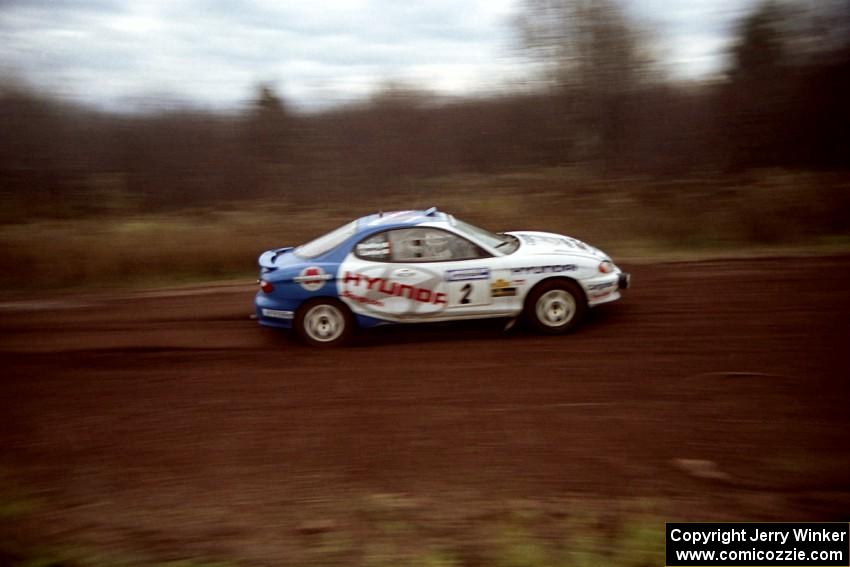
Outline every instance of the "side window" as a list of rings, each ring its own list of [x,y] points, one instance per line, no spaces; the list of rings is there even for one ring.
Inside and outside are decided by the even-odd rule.
[[[382,232],[369,237],[358,243],[355,247],[355,255],[365,260],[378,261],[390,261],[390,244],[386,232]]]
[[[392,261],[401,262],[424,262],[471,259],[487,256],[478,246],[463,238],[443,230],[429,227],[418,227],[416,228],[391,230],[387,233],[389,242],[390,253]]]

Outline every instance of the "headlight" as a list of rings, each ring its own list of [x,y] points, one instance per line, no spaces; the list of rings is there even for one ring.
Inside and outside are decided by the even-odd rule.
[[[614,264],[608,260],[603,260],[599,265],[599,272],[606,274],[614,272]]]

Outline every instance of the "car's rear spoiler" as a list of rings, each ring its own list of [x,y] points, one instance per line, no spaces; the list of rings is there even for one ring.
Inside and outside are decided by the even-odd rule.
[[[278,267],[275,263],[275,261],[279,255],[293,249],[293,247],[285,247],[267,251],[261,254],[258,260],[259,265],[266,270],[273,270]]]

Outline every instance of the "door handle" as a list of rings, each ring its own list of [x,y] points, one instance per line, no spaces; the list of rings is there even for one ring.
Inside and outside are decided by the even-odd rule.
[[[406,278],[414,276],[417,273],[413,270],[405,268],[395,270],[392,274],[393,277],[402,278]]]

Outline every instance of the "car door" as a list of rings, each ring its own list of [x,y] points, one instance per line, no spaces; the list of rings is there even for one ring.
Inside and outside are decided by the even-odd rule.
[[[494,298],[493,283],[510,277],[508,271],[503,268],[501,259],[494,257],[463,237],[437,227],[420,226],[387,230],[364,239],[354,247],[352,261],[347,260],[340,278],[340,296],[357,312],[395,321],[406,322],[468,318],[487,316],[509,311],[508,302],[497,292]]]

